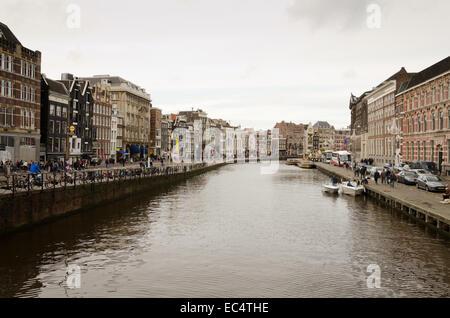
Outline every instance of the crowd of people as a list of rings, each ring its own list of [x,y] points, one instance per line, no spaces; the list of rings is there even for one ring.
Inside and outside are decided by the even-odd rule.
[[[363,159],[358,163],[354,161],[350,164],[347,162],[342,165],[347,171],[351,169],[354,173],[354,178],[352,183],[349,179],[347,186],[353,186],[353,184],[360,185],[368,184],[370,177],[370,173],[367,169],[367,166],[372,166],[374,161],[371,159]],[[373,174],[373,179],[376,184],[385,184],[390,186],[394,188],[397,181],[397,176],[393,168],[385,167],[380,170],[382,171],[376,170]],[[446,191],[443,195],[443,200],[450,200],[450,188],[447,187]],[[334,184],[339,181],[334,177],[331,181]],[[340,180],[341,184],[346,182],[344,180]]]
[[[13,173],[24,173],[28,172],[33,173],[39,169],[39,174],[41,171],[48,172],[61,173],[64,171],[78,170],[77,171],[89,169],[90,167],[99,166],[104,162],[102,161],[93,161],[86,159],[77,159],[71,162],[68,160],[48,160],[44,162],[39,162],[31,161],[29,162],[22,160],[15,162],[10,160],[4,161],[0,161],[0,173],[1,173],[8,177]],[[166,160],[171,160],[165,157],[152,155],[147,159],[120,158],[116,161],[112,159],[108,159],[104,160],[105,168],[109,168],[116,163],[125,167],[126,165],[139,162],[141,167],[152,167],[154,162],[160,162],[163,167]]]

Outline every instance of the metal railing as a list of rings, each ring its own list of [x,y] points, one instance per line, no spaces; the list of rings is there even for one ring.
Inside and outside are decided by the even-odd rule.
[[[42,191],[52,191],[50,190],[73,188],[82,185],[98,183],[105,183],[135,179],[150,178],[158,176],[166,176],[184,173],[206,167],[207,163],[200,163],[198,164],[189,164],[173,166],[167,166],[139,168],[103,169],[62,172],[62,173],[53,172],[36,174],[32,174],[28,173],[24,174],[13,173],[9,176],[0,182],[0,195],[14,195],[21,192]]]

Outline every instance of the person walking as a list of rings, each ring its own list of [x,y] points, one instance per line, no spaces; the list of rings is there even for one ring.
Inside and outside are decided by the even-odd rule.
[[[377,170],[374,174],[374,179],[376,184],[378,184],[378,179],[380,178],[380,174]]]
[[[390,178],[390,184],[392,188],[394,188],[395,180],[396,182],[396,177],[394,173],[392,171]]]
[[[392,175],[390,170],[387,170],[386,175],[387,184],[389,185],[391,182],[391,177]]]
[[[383,171],[381,173],[381,183],[384,184],[386,180],[386,171],[384,168]]]

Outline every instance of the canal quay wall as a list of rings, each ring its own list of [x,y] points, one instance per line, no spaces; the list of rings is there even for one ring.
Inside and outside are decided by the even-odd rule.
[[[442,195],[419,190],[414,187],[396,183],[394,188],[384,184],[370,184],[365,186],[367,195],[386,206],[403,212],[411,217],[444,233],[450,236],[450,205],[439,203],[442,199]],[[324,163],[317,163],[317,169],[323,173],[330,176],[335,176],[339,178],[350,179],[354,179],[354,174],[352,170],[346,171],[346,169],[329,165]]]
[[[179,182],[221,167],[227,164],[223,163],[195,169],[185,172],[182,170],[178,173],[148,176],[123,177],[118,180],[110,180],[102,182],[88,182],[84,184],[76,184],[76,186],[59,187],[41,190],[17,192],[13,195],[4,195],[0,197],[0,236],[42,223],[79,212],[107,203],[122,199],[132,195],[175,184]]]

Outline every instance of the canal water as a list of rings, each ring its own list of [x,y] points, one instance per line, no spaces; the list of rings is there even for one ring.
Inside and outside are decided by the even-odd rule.
[[[0,297],[266,297],[450,297],[450,240],[398,213],[379,206],[370,199],[328,195],[321,191],[321,184],[329,178],[318,172],[281,164],[278,173],[271,175],[263,175],[258,164],[228,165],[155,193],[144,194],[75,215],[0,239]],[[368,288],[368,267],[372,264],[380,267],[379,280],[370,278],[369,282],[380,281],[380,288]],[[80,274],[66,275],[67,266],[78,266]],[[76,284],[78,276],[80,288],[70,289],[66,280]]]

